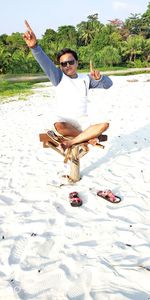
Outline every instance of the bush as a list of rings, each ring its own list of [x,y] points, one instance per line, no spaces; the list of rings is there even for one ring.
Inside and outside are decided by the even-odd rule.
[[[149,67],[150,64],[148,62],[144,61],[144,62],[139,59],[135,59],[134,61],[129,61],[127,65],[127,67],[132,68],[142,68]]]
[[[120,57],[118,49],[115,48],[111,46],[107,46],[105,47],[101,50],[99,54],[100,60],[100,64],[104,66],[113,66],[119,64],[121,61],[121,55]]]

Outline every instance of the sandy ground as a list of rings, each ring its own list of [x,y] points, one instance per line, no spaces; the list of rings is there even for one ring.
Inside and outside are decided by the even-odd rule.
[[[111,77],[114,83],[112,88],[108,90],[91,90],[89,100],[89,109],[91,113],[100,116],[101,121],[110,121],[110,127],[108,133],[109,139],[103,150],[92,147],[87,155],[81,159],[81,180],[73,186],[67,185],[60,187],[61,175],[69,172],[70,165],[64,165],[62,156],[50,149],[43,149],[39,141],[38,134],[48,128],[51,115],[51,108],[55,100],[54,90],[48,82],[37,86],[32,96],[26,101],[14,101],[0,105],[0,133],[1,137],[0,160],[0,300],[28,299],[41,300],[123,300],[127,299],[142,300],[150,300],[150,204],[149,200],[150,196],[150,103],[149,99],[150,83],[150,75],[144,74],[140,75]],[[112,204],[96,195],[98,190],[110,189],[123,200],[118,204]],[[83,203],[81,207],[72,207],[69,202],[69,192],[78,191]],[[58,187],[52,184],[57,181]]]

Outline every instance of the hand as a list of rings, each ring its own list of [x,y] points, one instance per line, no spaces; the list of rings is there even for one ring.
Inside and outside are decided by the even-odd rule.
[[[93,65],[91,59],[90,62],[90,74],[93,79],[98,80],[102,77],[101,76],[100,71],[96,70],[94,70]]]
[[[27,29],[28,30],[24,33],[23,38],[28,46],[29,48],[33,48],[37,43],[37,40],[35,35],[32,29],[27,21],[25,19],[25,25]]]

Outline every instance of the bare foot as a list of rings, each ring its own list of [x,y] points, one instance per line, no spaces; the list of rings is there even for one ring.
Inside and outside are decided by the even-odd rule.
[[[91,139],[87,142],[90,142],[88,143],[94,146],[97,144],[98,140],[97,138],[92,138],[94,139]]]
[[[84,152],[88,152],[89,150],[88,143],[83,143],[85,144],[81,144],[81,148]]]
[[[71,141],[69,140],[67,141],[63,141],[63,142],[59,144],[58,148],[64,153],[65,153],[66,149],[70,148],[72,145],[71,146]]]

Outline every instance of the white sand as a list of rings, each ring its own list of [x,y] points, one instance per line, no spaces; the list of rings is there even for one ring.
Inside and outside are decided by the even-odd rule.
[[[91,112],[100,116],[101,121],[110,121],[110,126],[108,133],[109,139],[104,150],[92,147],[90,151],[81,161],[81,170],[82,180],[73,186],[56,187],[51,185],[52,180],[58,180],[61,174],[69,172],[69,166],[64,165],[62,157],[50,149],[43,149],[37,135],[48,127],[51,111],[51,106],[54,102],[54,92],[49,83],[42,84],[43,88],[37,85],[36,93],[27,100],[0,104],[0,132],[1,136],[0,157],[0,185],[1,189],[0,202],[0,300],[28,299],[41,300],[91,300],[122,300],[126,299],[143,300],[150,300],[150,137],[150,74],[113,77],[114,86],[108,90],[99,90],[91,91],[89,104]],[[118,204],[112,204],[96,196],[97,190],[110,189],[122,198],[122,202]],[[68,196],[73,190],[78,191],[84,205],[76,209],[70,205]]]

